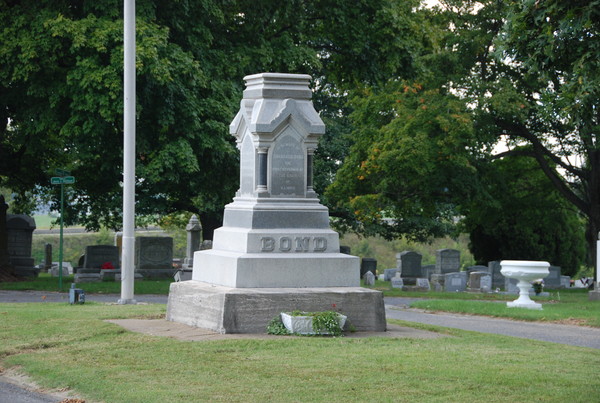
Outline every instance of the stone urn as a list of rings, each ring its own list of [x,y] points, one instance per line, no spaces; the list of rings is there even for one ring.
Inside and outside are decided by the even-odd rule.
[[[531,300],[529,296],[529,290],[532,288],[531,281],[542,279],[549,275],[549,263],[542,261],[521,261],[505,260],[500,262],[501,268],[501,274],[506,277],[518,280],[517,286],[520,291],[518,300],[507,302],[507,307],[516,307],[542,310],[542,305]]]

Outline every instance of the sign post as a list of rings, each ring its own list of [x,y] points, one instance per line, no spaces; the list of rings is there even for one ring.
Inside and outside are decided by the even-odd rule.
[[[70,176],[70,172],[65,170],[60,169],[56,169],[55,173],[62,176],[52,177],[51,180],[51,185],[60,185],[61,187],[60,194],[61,192],[60,201],[60,224],[59,247],[59,286],[58,284],[59,291],[62,291],[62,279],[63,257],[63,224],[64,202],[64,184],[74,184],[76,179],[72,176]]]

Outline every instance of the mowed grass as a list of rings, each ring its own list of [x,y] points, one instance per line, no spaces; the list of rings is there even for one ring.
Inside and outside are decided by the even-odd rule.
[[[127,332],[118,326],[102,321],[109,318],[142,317],[161,317],[165,310],[165,305],[147,305],[129,306],[96,304],[74,305],[51,303],[31,304],[0,304],[0,356],[4,366],[20,366],[43,386],[50,388],[70,388],[90,401],[117,402],[196,402],[200,401],[275,402],[305,401],[485,402],[541,401],[550,402],[590,402],[598,397],[592,392],[600,388],[600,380],[592,369],[600,367],[600,350],[591,349],[485,334],[429,327],[446,333],[450,336],[436,339],[376,338],[281,338],[265,340],[232,340],[188,342]]]
[[[59,281],[58,277],[52,277],[47,273],[40,273],[38,278],[15,282],[0,282],[0,290],[11,290],[24,291],[28,290],[41,291],[51,291],[49,292],[59,291]],[[168,295],[171,280],[143,280],[134,282],[134,292],[137,294],[153,294]],[[76,287],[84,289],[86,293],[99,294],[119,294],[121,291],[121,281],[104,281],[106,282],[86,283],[77,284]],[[62,291],[67,292],[74,280],[74,276],[70,275],[62,277]]]

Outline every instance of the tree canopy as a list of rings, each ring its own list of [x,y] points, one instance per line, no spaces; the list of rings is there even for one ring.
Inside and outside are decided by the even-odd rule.
[[[355,143],[336,180],[327,193],[344,213],[344,224],[367,233],[372,229],[384,234],[424,237],[449,230],[458,218],[468,216],[471,199],[487,192],[481,181],[482,169],[496,159],[517,155],[527,156],[533,160],[559,194],[582,214],[587,224],[588,262],[592,263],[600,221],[600,147],[598,129],[599,48],[598,1],[572,2],[550,1],[444,0],[431,10],[426,25],[432,47],[418,57],[419,73],[411,83],[391,75],[386,86],[372,86],[360,92],[355,100]]]
[[[200,213],[205,229],[218,224],[218,213],[231,199],[238,185],[237,151],[227,129],[238,108],[245,75],[266,71],[309,73],[314,76],[319,110],[327,110],[343,103],[344,91],[359,81],[373,83],[403,67],[410,71],[414,36],[404,39],[400,32],[413,27],[408,16],[415,1],[399,3],[386,0],[347,2],[335,0],[291,1],[137,0],[137,76],[136,213],[141,216],[163,215],[178,211]],[[68,189],[70,202],[65,217],[66,223],[81,222],[89,228],[121,226],[122,129],[122,81],[123,27],[121,2],[115,0],[73,1],[1,1],[0,19],[3,41],[0,47],[0,134],[0,186],[9,188],[16,194],[15,209],[30,210],[33,194],[53,194],[55,205],[58,199],[49,182],[55,168],[69,169],[77,183]],[[329,114],[332,122],[341,117],[332,110]]]

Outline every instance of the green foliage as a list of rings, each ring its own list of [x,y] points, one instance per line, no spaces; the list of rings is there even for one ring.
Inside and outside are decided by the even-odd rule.
[[[378,233],[389,239],[403,236],[412,240],[424,241],[431,237],[442,236],[450,232],[453,227],[453,219],[457,212],[457,203],[468,199],[477,183],[474,157],[477,153],[472,122],[464,104],[457,98],[436,89],[427,89],[418,83],[391,82],[378,93],[367,90],[353,101],[354,110],[352,117],[355,124],[354,143],[333,184],[327,189],[326,196],[341,219],[334,223],[341,229],[349,228],[366,235]]]
[[[309,313],[312,318],[312,323],[313,329],[316,334],[327,334],[336,337],[342,336],[342,329],[339,323],[339,314],[334,311],[325,311],[321,312]]]
[[[238,156],[227,127],[238,109],[245,75],[266,71],[309,73],[315,77],[315,101],[333,127],[345,125],[343,114],[338,113],[345,102],[346,92],[357,82],[375,82],[400,69],[414,71],[412,60],[420,40],[399,33],[419,27],[409,16],[417,0],[398,3],[383,0],[350,2],[324,0],[306,1],[234,1],[194,0],[176,3],[159,0],[144,0],[137,3],[137,42],[136,213],[141,216],[165,215],[183,211],[198,213],[208,236],[219,223],[221,209],[231,199],[238,184]],[[89,229],[121,227],[122,126],[122,33],[121,6],[113,0],[71,2],[39,2],[30,0],[21,2],[0,1],[0,15],[3,37],[12,39],[0,44],[0,185],[10,188],[23,203],[14,203],[24,213],[32,209],[30,196],[49,195],[56,211],[58,204],[58,188],[48,185],[56,167],[70,169],[77,182],[67,188],[65,223],[82,223]],[[333,171],[344,151],[336,136],[316,157]],[[317,187],[324,187],[331,178],[317,178]]]
[[[281,319],[281,315],[278,315],[272,319],[267,326],[266,331],[267,329],[267,334],[276,335],[290,335],[290,333],[287,329],[283,323]]]
[[[470,248],[478,263],[486,265],[488,261],[509,259],[516,260],[543,260],[562,267],[562,274],[574,276],[585,259],[584,224],[575,210],[556,190],[534,161],[527,157],[514,156],[495,161],[487,167],[486,178],[487,194],[476,199],[468,209],[463,224],[470,236]]]

